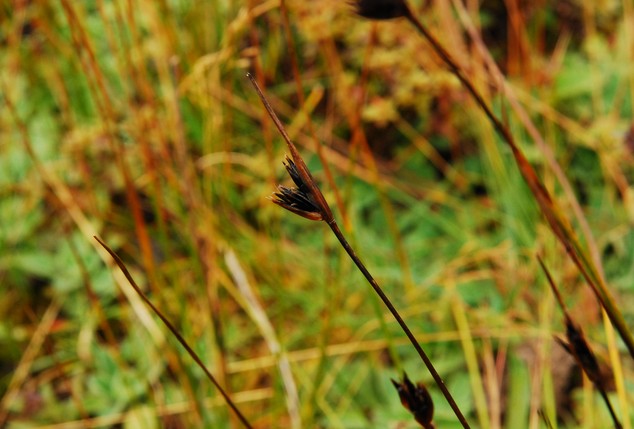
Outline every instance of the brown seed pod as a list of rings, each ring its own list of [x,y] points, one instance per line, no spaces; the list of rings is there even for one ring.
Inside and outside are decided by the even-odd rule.
[[[351,3],[355,7],[357,15],[370,19],[385,20],[408,16],[409,10],[406,4],[403,0],[358,0]]]
[[[271,197],[272,202],[298,215],[311,220],[319,221],[324,219],[323,213],[310,191],[310,187],[305,184],[293,160],[287,157],[285,164],[286,169],[297,187],[291,188],[283,186],[278,186],[278,190]]]
[[[604,388],[604,380],[598,362],[587,341],[582,331],[569,317],[565,317],[567,343],[560,341],[569,352],[576,360],[591,381],[599,388]]]
[[[406,373],[403,373],[403,381],[399,382],[394,380],[392,382],[398,393],[401,402],[404,407],[413,414],[416,421],[425,429],[435,429],[433,422],[434,405],[431,396],[421,381],[415,386],[408,377]]]

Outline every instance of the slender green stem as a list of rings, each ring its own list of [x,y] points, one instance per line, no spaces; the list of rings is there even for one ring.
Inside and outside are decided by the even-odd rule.
[[[471,428],[448,389],[427,355],[422,348],[409,328],[392,303],[372,276],[356,254],[348,242],[334,219],[327,223],[339,241],[350,257],[362,273],[398,323],[416,350],[441,391],[462,425],[466,429]]]

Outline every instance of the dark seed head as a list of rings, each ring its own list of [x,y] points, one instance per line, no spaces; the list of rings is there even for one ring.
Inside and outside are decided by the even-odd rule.
[[[429,393],[423,383],[413,384],[404,372],[402,382],[391,380],[398,393],[401,402],[404,407],[414,415],[416,421],[425,429],[434,429],[433,419],[434,407],[432,399]]]
[[[590,380],[597,386],[603,386],[604,382],[602,374],[597,360],[580,328],[575,325],[569,318],[566,318],[566,334],[569,349]]]
[[[285,164],[286,169],[297,187],[291,188],[283,186],[279,186],[277,191],[271,197],[272,202],[294,213],[310,220],[320,221],[325,219],[325,213],[316,200],[309,186],[304,181],[293,160],[287,157]]]
[[[294,213],[311,220],[322,220],[329,224],[333,224],[335,220],[328,204],[298,151],[290,139],[278,117],[273,110],[261,89],[252,75],[247,74],[266,109],[285,141],[291,153],[291,157],[286,157],[285,167],[298,188],[288,188],[280,186],[277,192],[273,194],[271,198],[274,203]]]
[[[277,192],[274,193],[271,198],[272,202],[290,211],[307,219],[319,221],[324,219],[308,195],[301,192],[296,188],[288,188],[283,186],[279,186]]]
[[[286,162],[285,160],[284,165],[291,178],[296,185],[299,191],[306,194],[310,194],[310,189],[304,181],[301,176],[296,165],[293,160],[287,157]]]
[[[356,13],[361,16],[369,19],[384,20],[408,16],[409,10],[404,0],[358,0],[352,3],[356,8]]]

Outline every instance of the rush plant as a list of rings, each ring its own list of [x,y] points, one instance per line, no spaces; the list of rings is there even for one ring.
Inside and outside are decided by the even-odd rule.
[[[604,309],[610,320],[615,326],[628,349],[630,355],[634,360],[634,339],[616,302],[601,272],[581,244],[566,215],[544,185],[519,146],[510,130],[494,112],[462,66],[415,14],[405,0],[358,0],[353,3],[358,15],[370,19],[383,20],[397,18],[403,18],[410,22],[464,86],[488,119],[495,130],[510,149],[521,174],[531,191],[552,232],[559,241],[592,290],[597,300]]]
[[[285,165],[288,172],[297,187],[291,188],[280,186],[271,198],[274,203],[294,213],[310,220],[326,222],[354,263],[364,276],[384,304],[393,316],[415,349],[460,422],[465,429],[470,427],[466,419],[431,361],[393,304],[362,262],[353,249],[339,227],[328,204],[298,151],[253,76],[249,74],[247,75],[257,92],[264,106],[286,143],[292,158],[287,157]]]

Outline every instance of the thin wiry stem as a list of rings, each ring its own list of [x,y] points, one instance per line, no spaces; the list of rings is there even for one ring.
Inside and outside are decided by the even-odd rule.
[[[615,426],[615,429],[623,429],[623,427],[610,401],[606,391],[604,390],[606,389],[600,389],[599,392],[603,399],[607,407],[612,419]]]
[[[359,258],[339,228],[335,220],[327,223],[341,244],[355,264],[367,280],[393,316],[414,347],[439,388],[460,422],[465,429],[470,427],[459,407],[429,358],[418,342],[415,337],[390,300]]]
[[[119,268],[127,279],[134,290],[161,320],[166,326],[191,357],[203,371],[218,390],[225,401],[238,418],[245,428],[249,429],[253,429],[251,425],[246,418],[238,408],[231,398],[207,368],[198,355],[189,345],[172,324],[149,299],[139,287],[127,269],[125,265],[118,255],[111,249],[99,238],[95,236],[95,240],[112,256]]]

